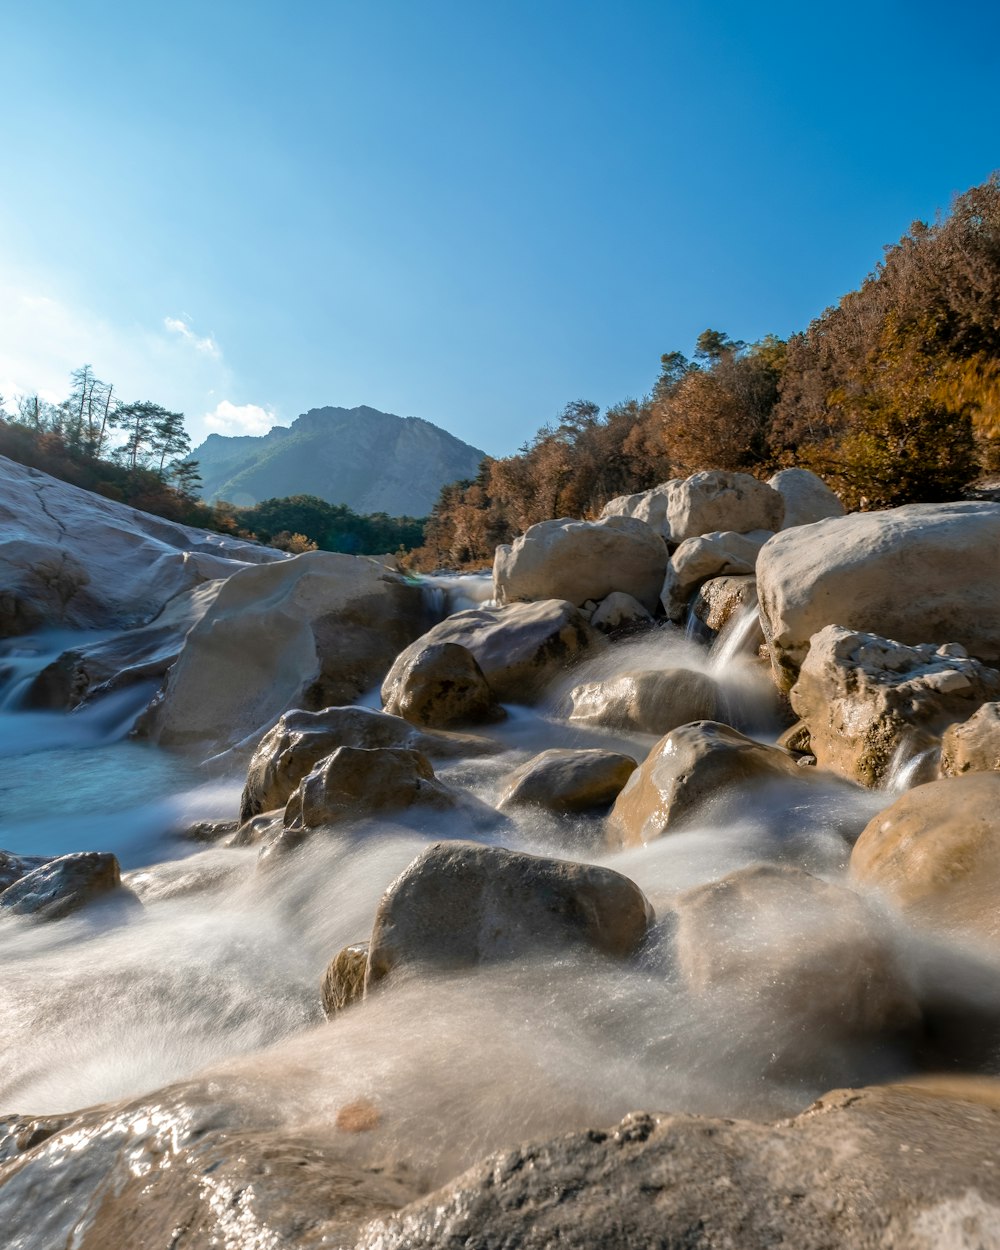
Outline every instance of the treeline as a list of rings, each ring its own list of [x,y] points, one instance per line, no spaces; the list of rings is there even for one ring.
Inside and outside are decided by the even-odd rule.
[[[772,336],[750,345],[711,329],[701,334],[692,360],[676,350],[665,355],[650,395],[601,410],[587,401],[575,401],[512,457],[484,460],[476,479],[445,487],[428,522],[425,543],[412,557],[417,568],[477,565],[490,562],[495,548],[537,521],[560,516],[593,516],[612,497],[705,469],[718,468],[765,474],[796,464],[819,472],[853,509],[954,498],[982,473],[1000,470],[1000,180],[996,175],[956,199],[948,216],[933,225],[916,222],[861,285],[787,342]]]
[[[393,518],[381,513],[363,517],[344,505],[333,505],[310,495],[268,500],[249,508],[239,508],[225,501],[209,504],[198,498],[201,483],[197,462],[190,459],[190,443],[182,416],[148,400],[126,403],[115,398],[113,386],[97,378],[87,364],[71,374],[72,390],[59,404],[45,401],[36,394],[19,397],[11,413],[0,396],[0,454],[94,493],[180,523],[262,542],[294,553],[318,549],[359,554],[382,554],[415,547],[422,543],[425,520],[407,517]]]

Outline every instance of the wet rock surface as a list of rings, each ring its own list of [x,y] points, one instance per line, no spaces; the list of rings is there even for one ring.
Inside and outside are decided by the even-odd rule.
[[[949,725],[942,735],[940,770],[944,776],[959,776],[972,772],[1000,771],[1000,703],[992,701],[985,703],[966,720]]]
[[[82,852],[54,858],[25,873],[0,893],[0,916],[24,916],[36,921],[53,921],[62,919],[97,900],[113,898],[135,902],[135,896],[121,888],[121,874],[117,858],[110,853]]]
[[[541,807],[556,812],[583,812],[605,808],[613,802],[637,766],[633,758],[617,752],[594,749],[551,749],[534,756],[509,775],[499,802],[500,809],[522,806]]]
[[[382,685],[381,695],[385,711],[418,725],[433,727],[444,727],[495,722],[505,715],[472,653],[457,643],[428,644],[419,641],[400,654]]]
[[[591,726],[660,735],[691,721],[711,719],[716,715],[721,701],[717,685],[710,676],[687,669],[628,670],[609,681],[582,684],[571,691],[571,720]]]

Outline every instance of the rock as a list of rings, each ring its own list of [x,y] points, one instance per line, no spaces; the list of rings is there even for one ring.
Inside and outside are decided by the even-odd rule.
[[[169,522],[79,488],[0,456],[0,639],[43,628],[101,629],[138,627],[147,624],[170,600],[204,583],[226,577],[245,566],[285,561],[283,554],[258,545]]]
[[[946,776],[958,776],[971,772],[1000,771],[1000,702],[985,702],[968,720],[950,725],[943,734],[940,767],[942,773]]]
[[[443,811],[456,808],[457,794],[437,780],[429,761],[420,751],[396,747],[369,749],[343,746],[317,765],[302,781],[290,797],[286,806],[284,823],[286,827],[310,829],[365,818],[377,813],[404,810],[415,806]]]
[[[144,905],[219,889],[234,885],[245,871],[245,862],[221,847],[204,851],[178,860],[170,860],[126,873],[123,877],[123,883]]]
[[[479,608],[456,613],[433,628],[420,639],[422,645],[453,641],[465,647],[473,654],[497,699],[515,703],[529,703],[538,699],[552,680],[561,675],[582,658],[607,645],[606,639],[592,628],[580,610],[564,600],[548,599],[531,603],[513,604],[499,608]]]
[[[361,942],[344,947],[328,965],[322,982],[321,997],[324,1011],[327,1017],[332,1019],[335,1015],[363,997],[368,960],[369,942]]]
[[[320,712],[291,711],[282,716],[260,742],[250,763],[241,801],[240,822],[246,822],[260,813],[284,807],[290,795],[317,764],[343,746],[364,748],[401,747],[420,751],[433,758],[480,754],[497,749],[486,740],[456,734],[422,731],[399,717],[365,707],[332,707]]]
[[[785,529],[808,524],[832,517],[844,516],[845,512],[844,506],[836,495],[819,476],[804,468],[787,468],[773,475],[768,481],[768,485],[781,494],[785,504],[784,520],[781,529]]]
[[[894,765],[935,745],[948,724],[967,718],[973,708],[1000,694],[1000,673],[947,647],[907,647],[874,634],[854,632],[831,624],[814,637],[789,698],[795,712],[808,726],[812,752],[820,765],[870,787],[884,786]]]
[[[690,823],[700,806],[723,788],[737,786],[747,788],[803,775],[792,757],[780,749],[756,742],[726,725],[710,721],[700,721],[673,729],[653,747],[645,761],[632,775],[619,796],[608,818],[608,843],[612,848],[645,844]]]
[[[749,1031],[766,1053],[768,1066],[778,1063],[784,1072],[809,1071],[826,1063],[829,1047],[903,1037],[913,1031],[921,1016],[917,1000],[904,974],[886,926],[858,894],[792,866],[756,864],[681,893],[674,904],[676,964],[687,987],[698,996],[711,995],[720,1008],[740,1014],[749,1006],[761,1026]]]
[[[415,724],[434,727],[497,721],[505,716],[473,655],[464,647],[455,643],[430,643],[418,640],[400,654],[382,685],[381,695],[385,710]]]
[[[855,844],[850,861],[850,873],[858,883],[878,890],[883,897],[913,920],[956,935],[997,942],[1000,937],[1000,909],[997,905],[997,884],[1000,879],[1000,774],[984,772],[936,781],[910,789],[870,821]]]
[[[690,611],[714,634],[718,634],[729,621],[747,605],[757,603],[756,579],[750,575],[713,577],[701,584],[690,604]]]
[[[632,596],[624,592],[616,591],[605,597],[596,607],[590,619],[592,627],[606,634],[613,634],[632,629],[641,628],[651,624],[653,619],[649,611]]]
[[[712,719],[719,709],[719,690],[711,677],[690,669],[628,670],[608,681],[581,684],[570,691],[573,707],[569,719],[591,726],[661,735],[690,721]]]
[[[399,651],[418,635],[424,623],[421,589],[371,560],[316,550],[281,563],[245,569],[227,581],[210,609],[189,634],[159,700],[152,706],[144,729],[160,745],[224,749],[269,729],[279,715],[292,707],[311,709],[352,702],[385,675]]]
[[[34,856],[18,856],[8,852],[0,850],[0,893],[33,870],[49,862],[52,857]]]
[[[1000,578],[997,574],[1000,545],[1000,503],[969,502],[909,505],[885,511],[846,515],[778,533],[762,548],[757,565],[761,615],[776,677],[785,690],[791,687],[808,650],[810,639],[831,623],[856,631],[874,631],[908,645],[957,642],[986,664],[1000,660]]]
[[[583,812],[608,806],[612,803],[636,767],[636,761],[629,756],[599,749],[550,749],[536,755],[511,773],[507,780],[499,805],[501,809],[522,806],[534,806],[557,812]]]
[[[668,619],[679,623],[683,621],[691,598],[701,585],[709,579],[724,575],[753,575],[758,553],[773,532],[768,530],[758,530],[744,534],[730,531],[711,533],[688,539],[681,543],[670,558],[660,597]]]
[[[389,886],[378,907],[372,932],[366,985],[371,987],[393,972],[412,967],[465,968],[485,963],[536,956],[554,949],[583,946],[620,958],[636,952],[653,918],[652,909],[639,888],[627,878],[607,868],[533,856],[496,847],[467,843],[439,843],[428,848]]]
[[[747,474],[714,470],[695,474],[672,488],[669,495],[667,518],[671,540],[676,543],[710,533],[729,531],[744,534],[763,530],[776,531],[781,529],[784,515],[784,502],[781,495],[765,483]]]
[[[62,919],[95,900],[105,898],[113,894],[122,899],[129,897],[134,901],[135,896],[121,888],[121,874],[117,858],[111,853],[79,852],[54,858],[26,873],[0,893],[0,915],[30,916],[34,921],[52,921]]]
[[[616,516],[632,517],[641,520],[647,524],[667,542],[672,541],[667,516],[671,496],[674,489],[683,484],[683,479],[673,479],[648,490],[630,495],[617,497],[606,504],[600,514],[601,518]]]
[[[1000,1148],[1000,1094],[994,1081],[953,1078],[930,1083],[834,1091],[794,1118],[772,1125],[697,1116],[633,1113],[612,1129],[564,1134],[543,1143],[525,1144],[489,1157],[441,1189],[364,1230],[355,1250],[434,1250],[447,1245],[473,1250],[594,1250],[636,1250],[641,1247],[683,1250],[770,1250],[777,1246],[806,1250],[994,1250],[1000,1228],[1000,1178],[993,1163]]]
[[[500,604],[558,598],[579,606],[589,599],[600,600],[615,590],[629,593],[650,612],[656,607],[667,562],[667,549],[662,537],[644,522],[632,517],[612,516],[593,522],[564,519],[545,521],[532,526],[511,544],[498,546],[494,563],[495,597]]]

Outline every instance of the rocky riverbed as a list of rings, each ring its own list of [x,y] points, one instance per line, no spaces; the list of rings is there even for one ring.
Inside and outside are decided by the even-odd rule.
[[[168,525],[0,459],[0,957],[0,1228],[13,1248],[425,1247],[1000,1247],[1000,912],[1000,504],[932,504],[849,517],[819,479],[795,469],[764,483],[737,474],[702,474],[611,503],[599,520],[544,522],[498,553],[493,578],[410,579],[387,563],[317,552],[293,558]]]

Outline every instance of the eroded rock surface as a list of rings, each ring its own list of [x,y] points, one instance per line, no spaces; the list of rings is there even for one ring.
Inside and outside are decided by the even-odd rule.
[[[947,728],[942,737],[940,768],[943,776],[958,776],[973,772],[1000,771],[1000,702],[991,701],[985,703],[965,721],[954,723]]]

